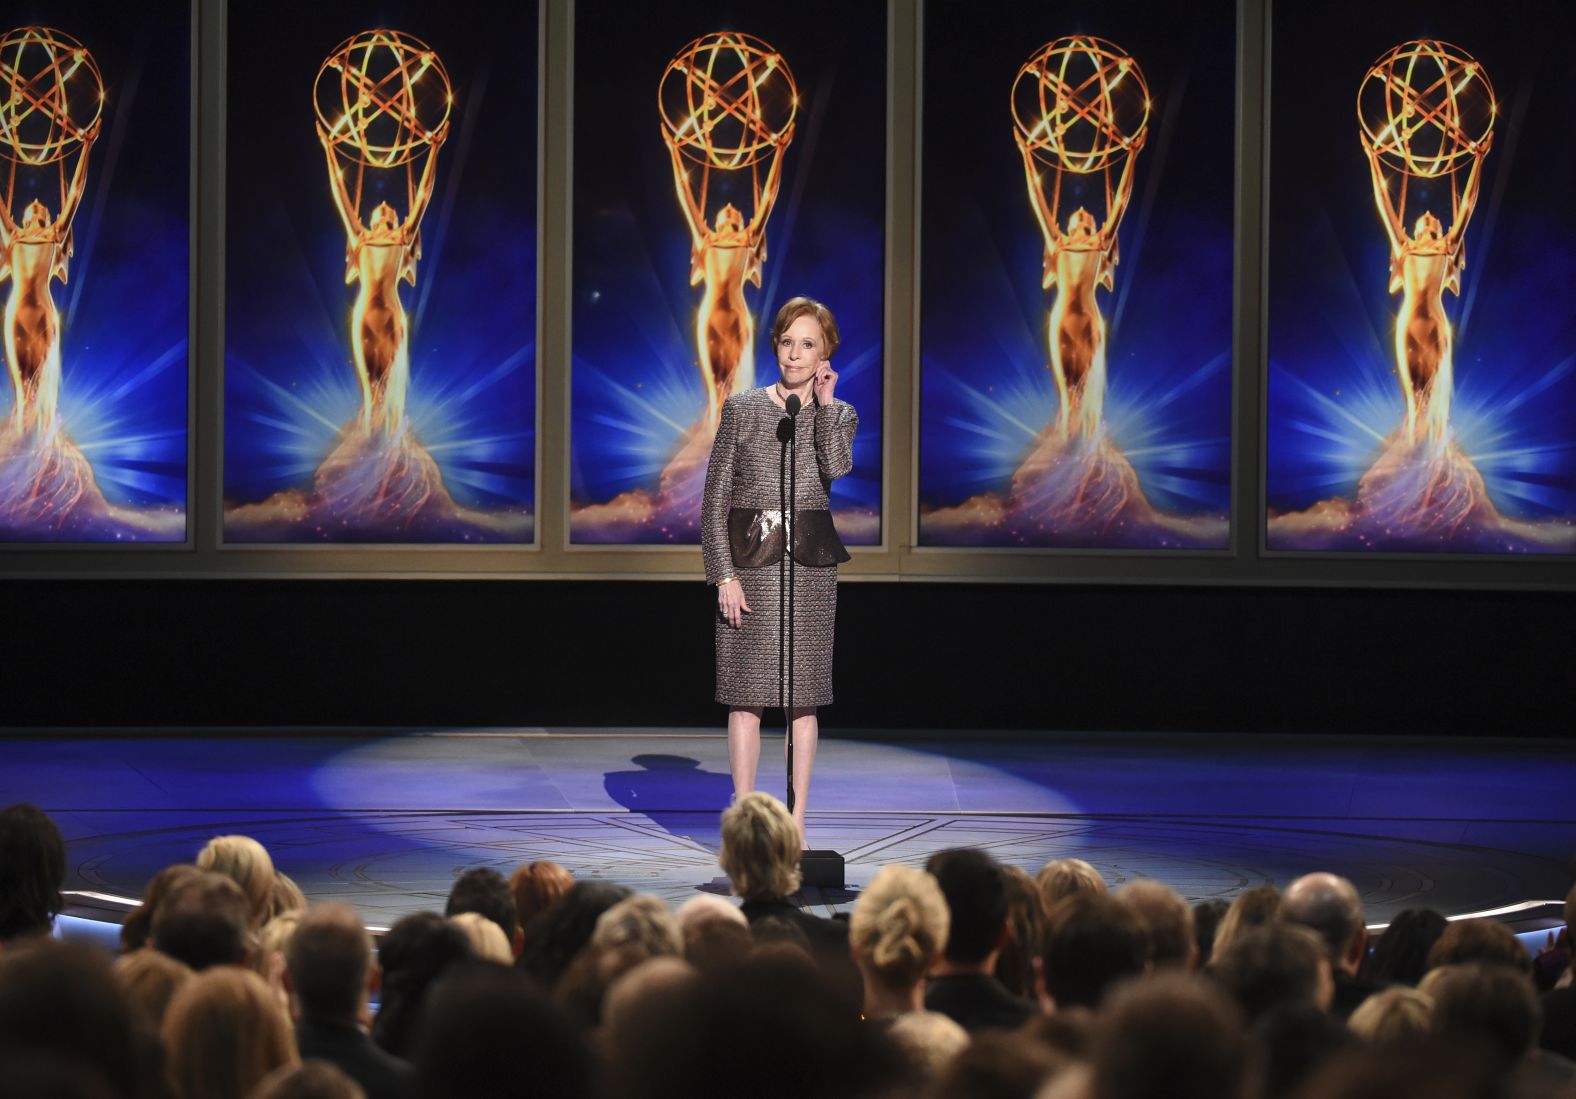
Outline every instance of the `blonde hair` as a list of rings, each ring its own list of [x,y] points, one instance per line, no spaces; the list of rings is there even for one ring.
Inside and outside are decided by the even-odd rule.
[[[276,869],[270,898],[269,915],[270,920],[292,913],[300,913],[307,909],[308,903],[303,891],[290,877]]]
[[[783,897],[798,891],[801,879],[799,868],[800,840],[798,829],[784,805],[773,796],[757,791],[743,795],[722,814],[720,864],[732,883],[733,893],[747,900]]]
[[[143,947],[125,954],[114,960],[113,969],[116,981],[126,993],[134,1006],[155,1031],[160,1028],[175,995],[195,974],[187,965],[151,947]]]
[[[450,917],[449,921],[465,935],[474,954],[479,958],[507,966],[513,965],[515,959],[507,936],[496,922],[476,912],[467,912]]]
[[[266,983],[254,973],[234,966],[218,966],[200,973],[182,987],[171,1002],[162,1027],[169,1081],[177,1099],[243,1099],[270,1073],[281,1066],[299,1062],[292,1028],[286,1013]]]
[[[897,864],[883,867],[856,901],[851,915],[849,936],[851,949],[883,982],[900,987],[912,985],[924,976],[936,956],[944,950],[950,929],[950,911],[936,879],[926,872]]]
[[[949,1016],[932,1011],[919,1011],[900,1014],[887,1029],[888,1038],[902,1051],[909,1064],[918,1069],[923,1079],[932,1080],[939,1076],[943,1068],[971,1042],[968,1032]]]
[[[510,879],[509,886],[515,902],[518,923],[523,928],[535,916],[567,892],[576,883],[573,875],[559,864],[544,859],[523,865],[515,870]]]
[[[1098,871],[1087,861],[1075,858],[1048,861],[1038,873],[1036,881],[1048,905],[1052,904],[1068,896],[1081,893],[1105,895],[1108,891],[1107,885]]]
[[[830,310],[822,303],[808,297],[796,296],[784,304],[778,312],[771,328],[771,341],[774,349],[793,322],[804,316],[813,316],[821,327],[823,338],[822,359],[830,360],[840,345],[840,335],[836,321]]]
[[[256,948],[251,957],[251,969],[265,977],[269,976],[270,965],[273,958],[284,954],[304,914],[303,910],[289,912],[276,916],[263,925],[256,937]]]
[[[681,934],[688,935],[690,928],[715,919],[734,923],[743,927],[748,927],[748,919],[737,905],[715,894],[700,893],[686,901],[676,910],[675,915]]]
[[[648,957],[667,956],[682,956],[684,944],[678,921],[663,901],[653,895],[634,895],[618,902],[599,916],[590,939],[591,946],[608,948],[623,947],[636,949]]]
[[[1348,1024],[1351,1030],[1370,1044],[1381,1046],[1405,1045],[1422,1041],[1430,1035],[1432,1027],[1433,1001],[1431,996],[1413,988],[1391,987],[1372,994],[1362,1002],[1349,1018]]]
[[[1247,890],[1235,898],[1218,925],[1211,952],[1213,958],[1219,958],[1243,932],[1251,928],[1261,926],[1273,920],[1279,912],[1280,895],[1275,886],[1266,885]]]
[[[251,908],[251,925],[254,929],[261,925],[270,913],[273,897],[275,872],[272,860],[267,850],[257,840],[241,835],[226,835],[212,838],[197,856],[196,864],[200,869],[218,873],[231,878],[242,888]]]

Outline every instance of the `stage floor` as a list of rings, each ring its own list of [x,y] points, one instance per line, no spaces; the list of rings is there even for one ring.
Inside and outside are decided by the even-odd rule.
[[[1032,873],[1049,859],[1076,856],[1092,862],[1112,885],[1143,876],[1166,881],[1192,900],[1222,897],[1324,868],[1354,879],[1374,923],[1418,905],[1456,914],[1563,897],[1571,884],[1576,840],[1576,757],[1565,742],[1512,740],[1100,734],[850,734],[827,731],[821,742],[808,820],[811,845],[841,850],[848,860],[849,893],[805,897],[818,910],[844,908],[882,864],[918,864],[943,847],[980,846]],[[0,804],[30,800],[50,811],[69,841],[69,888],[134,898],[158,868],[191,858],[211,835],[238,831],[259,838],[311,899],[351,902],[376,926],[415,910],[440,908],[457,873],[490,865],[506,875],[523,862],[551,858],[581,877],[616,881],[678,902],[700,890],[728,892],[716,860],[719,814],[731,794],[724,738],[714,730],[542,729],[345,732],[328,730],[16,734],[1,741]],[[762,746],[762,788],[782,796],[781,731]]]

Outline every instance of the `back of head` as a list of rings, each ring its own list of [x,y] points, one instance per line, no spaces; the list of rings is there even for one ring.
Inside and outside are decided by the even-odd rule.
[[[139,907],[132,911],[123,921],[120,936],[122,951],[134,951],[148,944],[151,933],[152,922],[158,908],[175,885],[202,872],[192,864],[180,863],[163,868],[147,883]]]
[[[690,927],[694,924],[703,923],[715,918],[734,922],[743,927],[748,927],[748,919],[738,906],[720,896],[708,893],[699,893],[682,903],[674,913],[682,934],[688,939]]]
[[[513,893],[508,883],[497,871],[484,867],[467,870],[457,879],[450,892],[444,914],[451,917],[470,912],[478,913],[490,920],[503,931],[511,947],[520,928]]]
[[[1039,956],[1047,905],[1035,879],[1019,866],[1003,865],[1008,904],[1008,937],[997,960],[994,975],[1010,992],[1021,997],[1031,998],[1036,995],[1034,962]]]
[[[298,885],[287,875],[276,870],[274,876],[274,883],[271,893],[267,920],[277,919],[287,914],[305,911],[308,905],[305,895]]]
[[[1094,1099],[1218,1099],[1242,1094],[1247,1049],[1240,1015],[1226,997],[1199,979],[1175,974],[1165,974],[1118,989],[1097,1022],[1094,1043]]]
[[[684,958],[699,970],[709,972],[741,961],[752,951],[754,940],[749,923],[709,912],[683,924],[685,944]]]
[[[0,943],[27,936],[48,934],[62,905],[61,890],[65,877],[65,847],[60,832],[48,815],[33,804],[17,803],[0,810]]]
[[[519,967],[550,989],[555,984],[579,952],[588,944],[598,919],[606,910],[633,893],[627,888],[609,883],[592,881],[579,881],[538,915],[525,930],[523,949],[518,961]]]
[[[250,960],[252,969],[267,980],[277,975],[293,935],[305,913],[305,909],[296,911],[287,911],[270,919],[259,928],[255,937],[255,949]]]
[[[352,1021],[357,1017],[367,991],[372,962],[372,945],[370,937],[354,909],[342,904],[323,904],[309,910],[300,917],[285,949],[287,972],[303,1018],[328,1021]]]
[[[1199,968],[1208,963],[1212,955],[1216,939],[1216,933],[1224,917],[1230,909],[1230,903],[1218,898],[1196,903],[1192,909],[1194,921],[1194,939],[1197,952],[1196,964]]]
[[[1542,1027],[1542,1010],[1530,978],[1512,967],[1491,963],[1470,963],[1442,967],[1437,976],[1430,973],[1429,990],[1434,1002],[1433,1017],[1435,1033],[1446,1042],[1457,1046],[1478,1043],[1502,1071],[1508,1070],[1535,1048]]]
[[[178,1099],[244,1099],[269,1073],[297,1061],[293,1030],[284,1010],[266,983],[254,973],[232,966],[216,966],[197,975],[178,992],[167,1011],[162,1031],[166,1051],[168,1075]]]
[[[1082,859],[1071,858],[1048,861],[1037,874],[1037,883],[1047,903],[1051,904],[1076,893],[1107,893],[1107,886],[1103,878],[1091,864]]]
[[[1426,971],[1428,954],[1448,926],[1444,916],[1430,909],[1410,909],[1397,914],[1377,940],[1363,967],[1363,975],[1370,980],[1415,985]]]
[[[672,957],[652,957],[622,973],[609,985],[603,1000],[601,1017],[608,1044],[616,1051],[632,1020],[638,1020],[650,1012],[664,1010],[668,1003],[674,1002],[699,979],[698,971],[686,961]]]
[[[1423,1049],[1402,1049],[1359,1046],[1337,1056],[1321,1069],[1299,1094],[1299,1099],[1504,1099],[1503,1079],[1473,1053],[1433,1042]]]
[[[648,894],[638,894],[621,900],[598,917],[590,942],[597,947],[631,949],[647,957],[669,956],[676,957],[683,955],[684,943],[677,919],[662,899]]]
[[[465,912],[449,918],[450,922],[465,935],[470,945],[472,955],[477,959],[510,967],[515,961],[511,944],[501,928],[492,920],[476,912]]]
[[[538,860],[519,867],[510,878],[510,887],[515,904],[517,921],[522,928],[566,892],[574,883],[574,878],[567,869],[552,861]]]
[[[1115,899],[1134,913],[1145,928],[1149,944],[1150,960],[1156,969],[1190,969],[1196,958],[1193,911],[1173,888],[1157,881],[1142,879],[1123,885],[1114,895]]]
[[[427,1099],[486,1099],[526,1094],[578,1099],[591,1093],[592,1071],[591,1059],[578,1034],[537,984],[516,970],[470,963],[453,968],[435,982],[415,1056],[419,1092]]]
[[[334,1065],[326,1061],[314,1059],[300,1065],[289,1065],[276,1070],[263,1080],[251,1094],[249,1099],[366,1099],[366,1094],[361,1086]]]
[[[1007,884],[1000,864],[988,853],[972,848],[955,848],[932,854],[925,868],[936,880],[945,899],[949,913],[949,929],[943,953],[948,961],[964,965],[980,965],[998,947],[1008,916]]]
[[[1278,915],[1280,903],[1280,892],[1274,885],[1263,885],[1245,891],[1234,898],[1220,922],[1213,941],[1211,957],[1217,957],[1228,949],[1237,936],[1251,928],[1261,926],[1275,919]]]
[[[950,917],[947,903],[935,878],[923,871],[894,864],[883,867],[855,901],[850,920],[850,947],[864,968],[888,985],[908,988],[922,979],[948,940]]]
[[[1075,1006],[1097,1008],[1109,988],[1121,979],[1143,973],[1148,960],[1149,944],[1145,928],[1131,909],[1105,894],[1074,894],[1053,905],[1046,922],[1042,958],[1045,986],[1059,1009]]]
[[[275,873],[272,858],[260,842],[244,835],[226,835],[212,838],[197,856],[196,865],[201,869],[229,877],[240,886],[250,906],[250,923],[252,927],[260,926],[269,916],[274,897]]]
[[[378,959],[383,973],[380,1009],[374,1021],[373,1036],[378,1045],[396,1056],[409,1057],[419,1029],[429,985],[448,967],[471,957],[470,945],[464,933],[443,917],[431,912],[410,914],[398,920],[379,941]]]
[[[1309,928],[1319,937],[1331,962],[1339,963],[1347,954],[1356,938],[1364,932],[1363,913],[1360,899],[1351,881],[1333,874],[1321,872],[1303,876],[1292,883],[1282,894],[1279,915],[1282,920]]]
[[[887,1029],[888,1038],[912,1068],[919,1080],[926,1081],[936,1078],[957,1055],[970,1044],[970,1035],[959,1023],[944,1014],[928,1011],[916,1011],[899,1015]]]
[[[116,981],[125,992],[137,1013],[152,1030],[159,1031],[173,996],[195,975],[188,966],[155,949],[142,948],[123,955],[116,959],[113,966]]]
[[[1426,994],[1410,987],[1390,987],[1368,996],[1354,1011],[1347,1022],[1352,1032],[1371,1045],[1387,1047],[1413,1047],[1425,1042],[1432,1030],[1433,999]]]
[[[1217,952],[1208,972],[1236,1001],[1251,1022],[1278,1006],[1301,1004],[1322,1007],[1329,992],[1329,963],[1323,942],[1309,929],[1292,924],[1270,923],[1244,932],[1222,952]]]
[[[963,1097],[970,1099],[1033,1099],[1054,1076],[1071,1063],[1051,1049],[1020,1033],[986,1032],[978,1035],[941,1069],[935,1087],[935,1095]]]
[[[151,940],[154,947],[198,971],[217,965],[243,965],[251,945],[251,907],[244,893],[234,880],[218,873],[200,872],[185,876],[172,885],[154,914],[151,930]]]
[[[1487,918],[1452,922],[1444,930],[1427,954],[1427,968],[1431,970],[1442,966],[1477,963],[1507,966],[1522,974],[1530,975],[1532,971],[1532,957],[1508,927]]]
[[[132,1003],[114,979],[109,962],[90,947],[60,943],[47,938],[9,948],[0,957],[0,1063],[9,1071],[25,1056],[54,1058],[85,1067],[126,1097],[137,1094],[145,1072],[137,1040],[137,1022]]]
[[[1254,1080],[1253,1093],[1261,1099],[1291,1099],[1302,1085],[1332,1059],[1353,1046],[1357,1039],[1340,1019],[1311,1004],[1288,1004],[1271,1010],[1256,1022],[1250,1034],[1250,1072]]]
[[[757,791],[743,795],[722,814],[720,865],[731,881],[734,893],[747,900],[779,898],[795,893],[800,885],[799,857],[800,843],[798,830],[785,806],[770,795]]]

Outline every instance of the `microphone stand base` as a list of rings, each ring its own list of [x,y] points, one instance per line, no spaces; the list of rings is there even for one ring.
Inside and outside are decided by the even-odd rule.
[[[806,850],[801,853],[800,866],[802,885],[826,889],[841,889],[845,887],[845,861],[840,853],[829,850]]]

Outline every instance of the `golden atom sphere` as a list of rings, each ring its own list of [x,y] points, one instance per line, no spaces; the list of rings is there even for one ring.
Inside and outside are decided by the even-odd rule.
[[[691,41],[670,60],[659,81],[658,104],[664,130],[686,158],[712,168],[727,170],[748,167],[782,146],[798,111],[798,91],[788,63],[772,46],[755,36],[735,32],[714,32]]]
[[[330,144],[339,154],[372,168],[392,168],[405,164],[445,136],[453,104],[453,88],[438,55],[416,37],[396,30],[374,29],[355,35],[341,43],[322,63],[313,87],[316,116]]]
[[[1081,174],[1099,171],[1118,161],[1140,142],[1146,131],[1151,108],[1149,91],[1138,63],[1121,48],[1104,39],[1090,36],[1069,36],[1053,40],[1040,48],[1020,68],[1012,85],[1011,106],[1016,132],[1037,160],[1059,169]]]
[[[1372,65],[1362,80],[1357,97],[1358,121],[1369,143],[1388,166],[1415,177],[1432,178],[1447,175],[1478,155],[1492,134],[1498,109],[1491,83],[1481,64],[1461,48],[1436,40],[1414,40],[1390,49]]]
[[[93,131],[101,117],[106,93],[102,78],[89,51],[74,38],[50,27],[31,26],[13,29],[0,38],[0,154],[17,163],[34,166],[48,165],[64,158]]]

